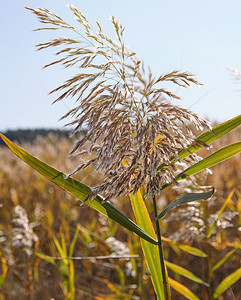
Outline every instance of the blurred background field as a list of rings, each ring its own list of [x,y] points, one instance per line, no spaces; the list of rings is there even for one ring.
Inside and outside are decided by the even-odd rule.
[[[0,255],[1,259],[0,278],[0,299],[122,299],[155,299],[154,293],[149,274],[142,253],[138,237],[132,234],[85,205],[80,206],[76,199],[40,175],[15,156],[7,147],[0,145]],[[162,233],[164,237],[164,250],[167,261],[185,268],[206,282],[211,283],[209,288],[182,275],[170,263],[168,270],[169,276],[187,287],[200,299],[207,299],[223,279],[241,267],[241,171],[240,154],[212,168],[213,174],[200,178],[201,185],[213,185],[217,191],[211,199],[192,205],[186,205],[178,208],[161,222]],[[21,146],[39,159],[66,173],[73,171],[78,164],[78,157],[67,157],[75,141],[55,132],[45,136],[39,136],[29,142],[22,141]],[[78,173],[75,178],[90,186],[94,186],[101,181],[101,176],[89,168]],[[223,146],[238,141],[241,133],[241,127],[217,141],[208,152],[212,152]],[[238,280],[231,288],[226,290],[218,299],[241,299],[241,284]],[[111,200],[115,206],[134,221],[129,199],[125,198]],[[178,190],[168,189],[164,194],[160,194],[158,200],[159,210],[178,196]],[[135,254],[139,257],[128,259],[119,259],[108,257],[99,260],[98,256],[131,255]],[[184,299],[184,296],[172,289],[172,299]],[[191,246],[202,251],[193,256],[186,246]],[[86,258],[71,260],[64,259],[54,259],[69,256]],[[153,217],[151,202],[146,198],[146,204]]]

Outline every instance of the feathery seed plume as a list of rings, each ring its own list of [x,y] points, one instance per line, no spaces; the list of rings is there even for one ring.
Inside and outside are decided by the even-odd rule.
[[[94,164],[96,170],[102,171],[104,175],[103,183],[93,188],[92,198],[98,193],[103,193],[107,198],[116,197],[124,193],[135,193],[144,184],[147,195],[151,197],[157,193],[163,184],[175,180],[176,167],[170,158],[178,158],[178,152],[194,141],[193,126],[199,130],[210,127],[209,123],[192,112],[171,103],[171,99],[181,99],[176,95],[162,86],[163,82],[170,82],[181,87],[187,88],[194,84],[199,85],[192,74],[176,70],[158,77],[154,77],[150,70],[145,68],[144,63],[125,44],[123,38],[124,27],[112,16],[111,19],[117,38],[116,42],[102,32],[101,26],[97,20],[98,32],[91,26],[85,16],[75,6],[69,6],[81,30],[65,22],[62,18],[46,9],[35,9],[29,8],[43,24],[47,24],[51,26],[38,29],[57,29],[62,28],[75,33],[77,38],[70,38],[62,37],[53,39],[48,42],[37,45],[38,50],[54,47],[61,47],[56,53],[58,59],[45,67],[61,63],[65,68],[76,67],[81,71],[51,92],[60,92],[60,96],[55,101],[59,101],[68,97],[73,97],[77,105],[61,118],[71,117],[72,121],[66,125],[74,126],[73,133],[77,133],[83,128],[87,129],[86,135],[76,142],[71,154],[76,155],[90,154],[90,159],[80,164],[72,174]],[[88,150],[81,148],[87,143],[91,144]],[[196,160],[195,155],[191,155],[191,160]],[[161,165],[165,165],[165,168],[157,168]]]

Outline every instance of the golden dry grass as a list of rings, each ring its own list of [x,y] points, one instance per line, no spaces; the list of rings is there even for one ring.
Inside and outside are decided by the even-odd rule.
[[[54,236],[60,239],[62,231],[68,248],[79,223],[81,228],[74,251],[74,256],[93,256],[108,255],[112,253],[120,253],[107,238],[111,236],[115,238],[116,245],[126,253],[139,254],[140,258],[128,261],[110,259],[91,261],[74,261],[75,277],[76,299],[93,299],[97,296],[107,299],[107,295],[114,295],[114,299],[154,299],[154,294],[150,279],[145,267],[137,237],[122,229],[86,206],[79,207],[75,205],[75,199],[41,176],[13,155],[6,147],[1,147],[0,152],[0,221],[0,250],[9,267],[6,279],[1,288],[0,295],[1,299],[63,299],[66,293],[60,267],[51,264],[29,253],[19,244],[13,244],[16,226],[13,221],[15,208],[19,205],[26,211],[29,220],[22,227],[18,225],[18,234],[26,235],[27,228],[33,227],[33,231],[38,237],[37,242],[32,241],[28,250],[37,250],[42,253],[55,257],[59,255],[53,241]],[[199,219],[206,223],[211,214],[216,213],[232,190],[236,189],[232,198],[225,211],[223,222],[210,240],[203,237],[200,224],[196,223],[191,212],[185,206],[176,211],[176,215],[171,215],[169,223],[161,222],[162,232],[165,237],[175,238],[179,242],[194,246],[209,254],[209,260],[213,265],[232,249],[232,244],[240,244],[241,212],[241,169],[240,154],[227,161],[213,168],[214,175],[209,175],[205,184],[214,185],[217,191],[207,207],[206,201],[196,208]],[[75,157],[66,158],[67,153],[71,150],[72,144],[68,139],[50,136],[46,138],[38,138],[32,145],[27,143],[22,146],[38,158],[64,172],[71,172],[76,164]],[[165,243],[165,257],[170,261],[186,268],[201,278],[207,281],[207,260],[182,252]],[[240,250],[237,250],[229,260],[218,269],[211,281],[212,290],[227,276],[240,266]],[[198,296],[202,299],[206,292],[205,288],[169,271],[169,275],[188,287]],[[89,167],[75,177],[90,186],[94,186],[99,183],[98,174],[94,175]],[[237,141],[240,135],[240,128],[229,135],[224,137],[214,145],[212,151],[229,143]],[[113,200],[116,206],[127,215],[132,218],[132,214],[128,198]],[[192,239],[185,239],[185,234],[178,236],[178,230],[182,229],[186,235],[192,235],[185,223],[187,218],[199,233]],[[164,203],[174,199],[177,193],[169,188],[166,193],[159,198],[159,207],[163,207]],[[236,300],[241,297],[239,282],[232,287]],[[231,291],[227,291],[218,299],[232,299]],[[174,299],[184,299],[173,290],[172,294]],[[152,205],[147,203],[148,208],[152,215]],[[185,219],[179,216],[187,214]],[[225,229],[225,224],[231,224]]]

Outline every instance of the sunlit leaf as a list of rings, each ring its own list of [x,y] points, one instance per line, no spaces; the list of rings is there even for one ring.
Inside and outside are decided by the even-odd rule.
[[[182,204],[191,202],[199,200],[205,200],[209,198],[213,195],[214,191],[214,187],[211,191],[203,193],[187,193],[180,196],[169,204],[159,215],[157,218],[158,219],[163,218],[169,211],[178,206]]]
[[[164,299],[164,291],[162,275],[160,262],[158,248],[157,246],[149,243],[144,240],[141,240],[141,244],[151,276],[151,277],[158,299]],[[156,239],[156,235],[145,204],[140,191],[138,191],[135,195],[131,194],[130,197],[133,210],[136,220],[137,224],[141,226],[149,235]]]
[[[211,235],[214,229],[216,228],[217,222],[221,217],[224,210],[228,203],[232,197],[235,191],[235,189],[233,189],[223,204],[221,208],[218,213],[217,219],[215,221],[210,227],[208,230],[207,237],[209,238]]]
[[[61,232],[61,244],[63,252],[64,257],[67,257],[67,250],[65,238],[63,232]]]
[[[166,242],[172,247],[173,247],[173,245],[176,252],[176,248],[180,249],[190,254],[201,257],[207,257],[207,254],[200,250],[194,247],[189,246],[184,244],[181,244],[177,242],[175,242],[163,236],[162,237],[162,241]]]
[[[204,144],[208,145],[224,135],[237,127],[241,124],[241,115],[240,115],[236,117],[215,127],[211,130],[204,133],[197,137],[195,142],[187,147],[187,151],[186,149],[182,149],[178,154],[179,158],[183,159],[187,157],[196,152],[204,147]],[[158,167],[158,171],[159,170],[164,167],[164,168],[168,166],[164,164]],[[177,162],[177,159],[173,157],[171,160],[173,163]]]
[[[73,239],[71,243],[69,253],[69,257],[72,257],[73,255],[74,247],[77,240],[78,235],[80,230],[80,226],[78,225],[75,232]]]
[[[70,295],[69,299],[71,300],[74,300],[75,298],[75,278],[74,265],[73,260],[70,260],[69,263],[69,285]]]
[[[241,142],[231,144],[221,149],[207,157],[196,163],[182,172],[180,173],[175,177],[176,181],[179,181],[197,173],[198,173],[219,163],[241,152]],[[172,184],[172,182],[168,183],[167,183],[162,186],[161,190],[163,190]]]
[[[241,142],[236,142],[238,143],[231,144],[219,150],[207,157],[188,168],[181,173],[176,176],[176,180],[180,180],[192,175],[193,175],[213,166],[231,157],[241,152]]]
[[[65,241],[63,236],[62,241],[62,248],[57,238],[53,237],[54,242],[56,247],[58,250],[61,257],[63,258],[67,257],[67,251]],[[69,261],[66,259],[62,259],[60,265],[60,272],[65,278],[65,284],[67,287],[67,281],[66,281],[68,276],[69,270],[68,271],[69,265]]]
[[[236,252],[238,248],[234,249],[227,253],[212,269],[212,273],[213,272],[217,269],[227,260]]]
[[[197,137],[196,141],[200,141],[208,145],[232,130],[237,127],[241,124],[241,115],[238,116],[213,128],[212,131],[208,131],[204,133]],[[188,156],[202,148],[203,148],[203,145],[197,142],[194,145],[188,146],[188,150],[183,149],[178,154],[180,159],[182,159]]]
[[[207,257],[207,254],[206,254],[202,251],[194,247],[188,246],[189,245],[178,244],[178,247],[184,251],[190,254],[201,257]]]
[[[55,265],[56,263],[54,259],[44,254],[39,252],[35,252],[35,255],[41,258],[42,259],[43,259],[48,262]]]
[[[58,249],[59,253],[63,259],[64,256],[65,257],[67,257],[67,254],[61,246],[59,242],[56,237],[53,237],[54,242],[57,249]]]
[[[175,289],[175,290],[186,298],[190,300],[199,300],[199,298],[192,293],[189,289],[180,283],[174,280],[169,277],[169,283],[172,288]]]
[[[227,242],[226,241],[225,246],[236,248],[241,249],[241,243],[237,244],[238,243],[233,243]]]
[[[208,284],[198,277],[188,270],[178,265],[171,263],[167,261],[165,261],[167,267],[173,271],[174,272],[191,280],[198,283],[202,284],[206,286],[208,286]]]
[[[82,183],[70,177],[67,178],[67,176],[61,172],[57,170],[42,162],[9,140],[4,135],[0,134],[0,136],[9,148],[21,159],[45,177],[55,183],[63,189],[81,201],[84,201],[91,192],[90,188]],[[98,194],[95,199],[86,201],[85,204],[93,208],[103,214],[107,216],[135,234],[153,244],[157,244],[159,243],[147,234],[138,226],[117,209],[109,202],[103,202],[104,199]]]
[[[3,257],[1,257],[2,265],[2,274],[0,276],[0,287],[1,287],[5,280],[7,275],[8,267],[6,259]]]
[[[231,285],[238,281],[241,277],[241,268],[240,268],[225,278],[218,286],[213,295],[214,298],[216,298],[229,288]]]
[[[162,241],[166,242],[171,246],[175,246],[188,253],[196,256],[203,257],[207,257],[207,254],[206,254],[202,251],[194,247],[189,246],[185,244],[181,244],[177,242],[171,240],[167,238],[162,236],[162,238],[161,236]]]

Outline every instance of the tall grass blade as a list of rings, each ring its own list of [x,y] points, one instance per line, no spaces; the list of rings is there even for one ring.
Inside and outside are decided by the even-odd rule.
[[[1,257],[2,267],[2,274],[0,276],[0,287],[1,287],[5,280],[7,275],[8,267],[6,259],[3,257]]]
[[[65,283],[66,287],[67,291],[68,289],[68,284],[67,279],[68,275],[69,261],[66,259],[62,259],[60,265],[60,272],[64,278]],[[54,242],[56,247],[58,250],[61,257],[63,258],[67,257],[67,252],[65,240],[62,239],[62,247],[57,239],[58,238],[53,237]],[[63,235],[63,234],[64,233],[60,234]]]
[[[187,149],[183,149],[179,151],[178,155],[180,159],[183,159],[191,155],[191,154],[196,152],[204,147],[204,144],[208,145],[237,127],[241,124],[241,115],[240,115],[236,117],[219,125],[215,127],[210,131],[208,131],[202,134],[196,138],[197,143],[196,141],[191,145],[188,146]],[[164,164],[163,164],[158,167],[158,171],[159,170],[168,166]],[[177,162],[177,159],[173,157],[171,160],[173,163]]]
[[[181,173],[176,176],[176,180],[180,180],[192,175],[193,175],[213,166],[231,157],[241,152],[241,142],[236,142],[238,143],[231,144],[219,150],[188,168]]]
[[[59,242],[56,237],[53,237],[54,242],[57,249],[58,249],[59,253],[62,258],[67,257],[67,254],[61,246]]]
[[[65,256],[66,258],[67,256],[67,250],[65,238],[63,232],[61,232],[61,243],[63,252]]]
[[[197,141],[200,141],[206,144],[210,144],[227,133],[239,126],[241,123],[241,115],[238,116],[219,125],[213,128],[212,131],[208,131],[204,133],[197,137]],[[203,148],[203,145],[196,143],[198,144],[188,146],[188,150],[183,149],[178,154],[180,159],[182,159]]]
[[[202,251],[198,249],[197,248],[182,244],[179,244],[178,247],[184,251],[190,254],[200,257],[207,257],[207,254],[206,254]]]
[[[223,204],[221,208],[218,213],[217,219],[215,221],[210,227],[208,230],[207,237],[209,238],[211,235],[214,229],[216,228],[217,222],[221,217],[224,210],[228,203],[231,199],[235,191],[235,189],[233,189]]]
[[[72,257],[73,255],[73,253],[76,241],[77,241],[77,238],[80,230],[80,226],[78,225],[75,232],[73,239],[71,243],[69,253],[69,257]]]
[[[149,269],[151,274],[151,277],[155,291],[159,300],[164,300],[164,292],[163,281],[160,262],[159,258],[158,247],[155,245],[151,244],[144,240],[141,240],[142,247],[146,260]],[[135,195],[131,194],[130,197],[133,210],[136,220],[137,224],[139,225],[155,239],[156,237],[154,229],[151,222],[150,217],[143,199],[140,190]]]
[[[166,242],[172,247],[178,248],[190,254],[201,257],[207,257],[207,254],[200,250],[194,247],[189,246],[185,244],[181,244],[177,242],[175,242],[163,236],[162,237],[162,241]]]
[[[170,246],[175,246],[188,253],[196,256],[203,257],[207,257],[207,254],[206,254],[202,251],[196,248],[185,244],[181,244],[177,242],[171,240],[167,238],[162,236],[162,238],[161,236],[162,241],[169,243]]]
[[[4,135],[0,134],[0,136],[13,153],[14,153],[21,159],[45,177],[55,183],[63,189],[81,201],[84,201],[87,196],[91,193],[91,189],[87,186],[80,182],[70,177],[66,178],[65,174],[53,168],[39,160],[27,152],[23,149],[12,142],[7,138]],[[132,221],[117,209],[109,202],[103,202],[103,199],[99,194],[95,199],[86,201],[85,204],[86,204],[94,209],[107,216],[135,234],[153,244],[158,244],[158,242],[150,236]]]
[[[225,262],[236,252],[238,248],[236,248],[232,250],[225,255],[212,269],[212,273],[213,272],[217,269]]]
[[[34,252],[35,255],[44,260],[54,265],[56,264],[55,260],[52,258],[42,253],[38,252]]]
[[[176,181],[182,180],[183,179],[189,176],[194,175],[223,161],[241,152],[241,142],[236,142],[238,143],[231,144],[219,150],[207,157],[198,162],[180,173],[175,177]],[[163,190],[172,184],[172,182],[168,183],[167,183],[162,186],[161,190]]]
[[[231,285],[238,281],[241,277],[241,268],[240,268],[225,278],[218,286],[213,295],[214,298],[216,298],[229,288]]]
[[[67,299],[74,300],[75,298],[75,277],[74,264],[73,260],[70,260],[69,263],[69,289],[70,297]]]
[[[183,204],[199,200],[205,200],[209,198],[213,195],[214,191],[214,187],[211,191],[203,193],[187,193],[180,196],[169,204],[159,215],[156,219],[160,219],[164,217],[169,211],[178,206],[182,204]]]
[[[208,286],[208,284],[198,277],[191,272],[184,268],[178,265],[171,263],[167,261],[165,261],[167,268],[171,269],[174,272],[191,280],[198,283],[202,284],[206,286]]]
[[[192,293],[189,289],[180,283],[174,280],[169,277],[169,282],[171,287],[186,298],[190,300],[199,300],[199,298]]]

